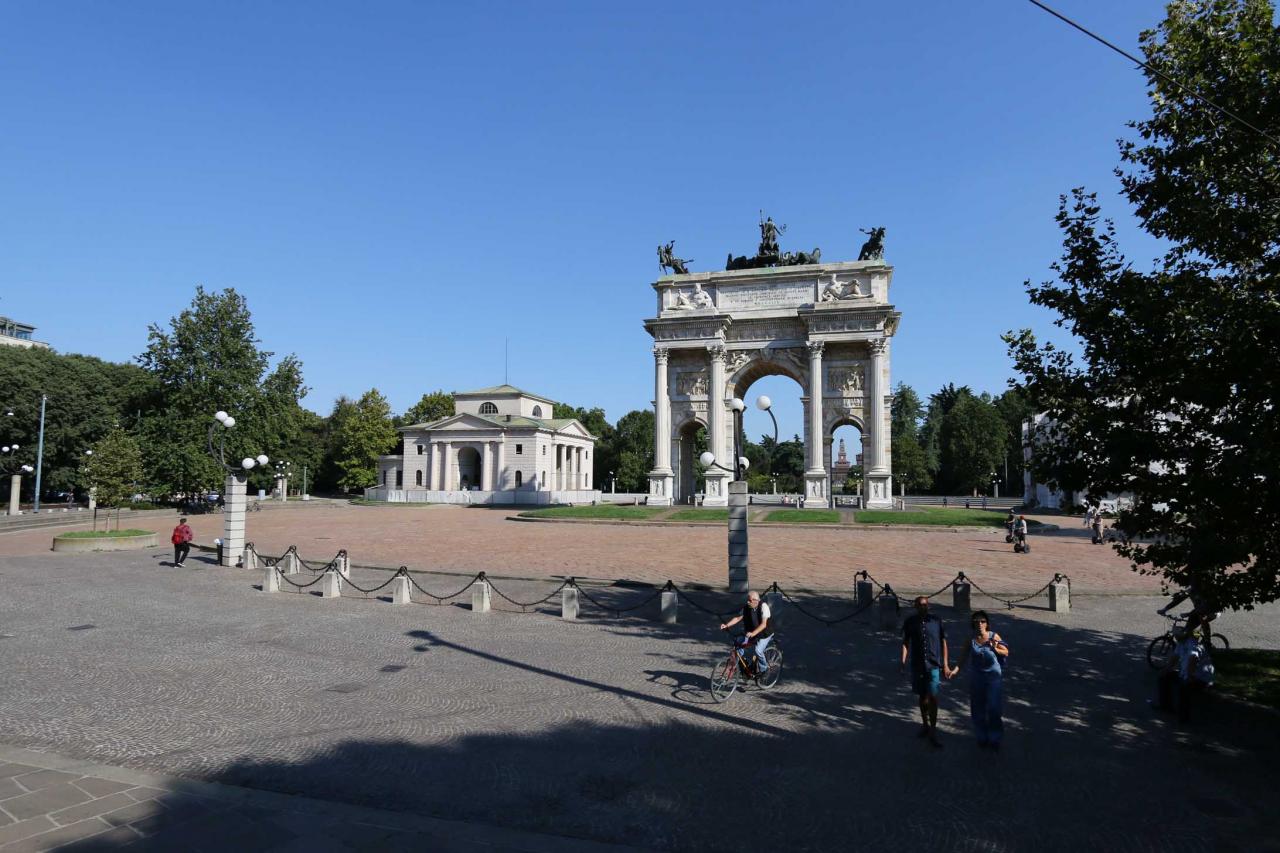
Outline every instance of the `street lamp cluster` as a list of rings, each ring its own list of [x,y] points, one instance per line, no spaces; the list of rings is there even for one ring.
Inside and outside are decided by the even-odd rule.
[[[737,461],[737,470],[730,469],[718,463],[714,454],[709,451],[702,453],[699,458],[704,467],[714,467],[734,473],[736,482],[744,479],[746,470],[749,466],[749,460],[742,454],[742,420],[746,405],[742,399],[735,397],[730,400],[730,407],[734,413],[734,447],[733,454]],[[776,446],[778,434],[778,428],[776,418],[771,411],[772,401],[767,395],[762,395],[757,398],[756,404],[759,409],[769,414],[774,426],[774,445]]]
[[[227,475],[224,490],[224,535],[220,543],[221,564],[234,567],[237,558],[244,546],[247,473],[256,467],[266,466],[270,461],[268,455],[246,456],[241,460],[238,468],[227,463],[225,455],[225,433],[236,425],[235,418],[222,409],[214,414],[214,423],[210,423],[208,435],[208,449],[214,460],[220,463]],[[218,449],[214,449],[213,435],[219,424],[224,428],[220,431]]]

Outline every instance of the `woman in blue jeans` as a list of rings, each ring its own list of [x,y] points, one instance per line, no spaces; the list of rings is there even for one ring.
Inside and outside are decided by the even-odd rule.
[[[969,664],[971,716],[980,747],[998,750],[1003,732],[1002,709],[1002,680],[1004,664],[1010,651],[1000,636],[989,630],[989,621],[985,611],[975,611],[971,617],[972,633],[970,643],[963,650],[957,664],[948,672],[948,677],[954,677],[965,664]]]

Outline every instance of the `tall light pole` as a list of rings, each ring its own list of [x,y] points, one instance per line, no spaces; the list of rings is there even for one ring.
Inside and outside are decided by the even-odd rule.
[[[742,421],[745,404],[741,399],[735,397],[729,402],[734,414],[734,454],[736,463],[732,469],[718,463],[713,453],[705,452],[698,457],[705,467],[715,467],[733,474],[735,479],[729,484],[728,503],[729,510],[728,529],[728,589],[732,592],[746,592],[749,588],[748,529],[748,486],[745,476],[749,461],[742,454]],[[774,447],[777,443],[777,421],[771,410],[771,400],[762,394],[757,400],[757,407],[770,415],[774,425]]]
[[[41,395],[41,405],[37,459],[35,469],[35,481],[33,505],[33,513],[40,513],[40,498],[42,474],[43,447],[44,439],[47,395]]]
[[[247,472],[258,466],[264,466],[270,461],[266,454],[243,458],[238,467],[228,464],[225,457],[225,442],[226,432],[235,426],[236,420],[225,411],[220,410],[214,416],[214,423],[210,424],[208,434],[208,449],[210,454],[222,467],[226,475],[224,493],[224,530],[221,564],[225,566],[235,566],[237,556],[243,549],[245,541],[245,520]],[[215,452],[214,441],[215,429],[219,434],[218,448]]]
[[[1001,480],[997,472],[992,471],[990,476],[993,490],[993,497],[999,499],[999,485]]]
[[[287,501],[287,492],[288,482],[292,469],[291,463],[283,460],[275,463],[276,477],[279,489],[279,500],[283,502]]]

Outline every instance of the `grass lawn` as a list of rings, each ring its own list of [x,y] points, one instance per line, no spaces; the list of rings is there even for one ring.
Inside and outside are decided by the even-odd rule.
[[[855,513],[855,521],[859,523],[932,525],[949,526],[970,526],[1003,528],[1007,514],[996,511],[991,511],[925,507],[919,507],[912,510],[899,511],[891,510],[863,510]],[[1028,520],[1028,527],[1038,526],[1039,522]]]
[[[764,520],[768,522],[791,523],[840,523],[841,519],[840,512],[833,510],[811,510],[789,509],[787,510],[777,510],[768,514]]]
[[[678,521],[728,521],[728,509],[721,509],[692,508],[676,511],[663,520]]]
[[[1255,649],[1233,649],[1225,652],[1214,652],[1212,656],[1215,667],[1215,688],[1221,691],[1280,710],[1280,651]]]
[[[108,538],[127,537],[145,535],[152,533],[152,531],[133,529],[127,529],[123,530],[101,531],[75,531],[59,534],[57,538],[72,538],[77,539],[100,538]]]
[[[520,517],[537,518],[620,519],[643,520],[665,511],[665,507],[634,506],[601,504],[593,506],[561,507],[549,507],[520,513]]]

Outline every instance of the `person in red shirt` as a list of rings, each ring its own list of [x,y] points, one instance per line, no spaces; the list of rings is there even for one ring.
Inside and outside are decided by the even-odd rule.
[[[193,539],[193,533],[187,522],[187,518],[183,517],[173,531],[171,538],[174,549],[174,567],[183,567],[184,562],[190,551],[190,543]]]

